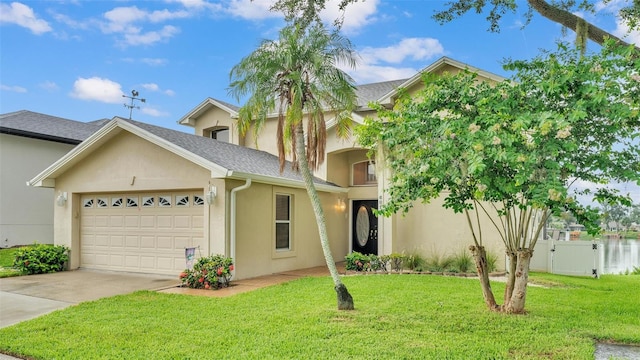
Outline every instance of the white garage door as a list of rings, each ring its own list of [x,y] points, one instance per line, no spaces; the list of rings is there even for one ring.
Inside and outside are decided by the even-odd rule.
[[[81,196],[80,247],[81,267],[98,269],[176,275],[185,268],[185,248],[201,245],[204,234],[204,200],[202,192],[168,192],[152,194],[146,193],[112,194],[95,194]]]

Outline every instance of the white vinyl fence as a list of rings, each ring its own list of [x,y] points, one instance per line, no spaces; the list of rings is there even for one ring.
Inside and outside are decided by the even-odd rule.
[[[552,240],[539,240],[535,247],[530,266],[531,271],[547,272],[556,274],[599,277],[602,273],[604,269],[604,246],[602,242],[598,241],[591,242],[585,241],[562,241],[550,239]]]

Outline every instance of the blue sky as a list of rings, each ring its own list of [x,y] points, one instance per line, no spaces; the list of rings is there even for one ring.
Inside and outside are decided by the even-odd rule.
[[[267,11],[273,0],[179,0],[153,1],[1,1],[0,6],[0,113],[28,110],[80,121],[130,116],[123,97],[135,89],[146,101],[133,110],[133,119],[188,132],[192,129],[177,124],[178,120],[208,97],[238,104],[227,92],[230,69],[265,39],[274,39],[283,24],[280,15]],[[470,14],[441,26],[430,18],[434,11],[444,9],[446,1],[412,0],[364,0],[348,6],[343,30],[361,56],[358,68],[348,71],[359,84],[410,77],[442,56],[447,56],[475,67],[507,77],[500,64],[505,58],[524,59],[533,57],[542,49],[554,49],[555,41],[563,37],[560,26],[535,15],[530,24],[522,28],[527,4],[523,0],[517,13],[508,15],[501,21],[501,33],[489,33],[485,15]],[[624,26],[612,15],[624,0],[614,0],[606,4],[596,3],[597,14],[583,15],[597,25],[620,36],[625,34]],[[323,17],[333,19],[338,15],[337,0],[330,0]],[[640,45],[640,33],[630,34],[627,40]]]

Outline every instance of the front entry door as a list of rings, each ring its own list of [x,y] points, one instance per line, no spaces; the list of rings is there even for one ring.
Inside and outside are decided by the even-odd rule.
[[[355,252],[359,252],[365,254],[378,254],[378,221],[372,210],[377,208],[378,204],[377,200],[353,200],[352,217],[352,250]]]

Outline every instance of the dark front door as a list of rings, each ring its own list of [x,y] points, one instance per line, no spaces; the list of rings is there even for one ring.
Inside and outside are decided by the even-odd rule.
[[[352,216],[352,251],[359,252],[365,254],[378,254],[378,225],[377,218],[373,213],[372,209],[376,209],[378,205],[377,200],[358,200],[353,201]]]

